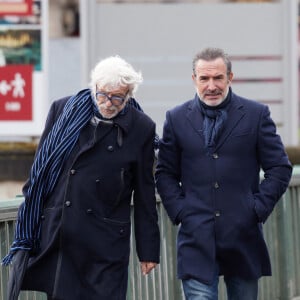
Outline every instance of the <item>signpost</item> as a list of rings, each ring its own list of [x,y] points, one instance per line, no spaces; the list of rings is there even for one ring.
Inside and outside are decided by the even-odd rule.
[[[11,15],[30,15],[32,12],[32,0],[0,0],[0,16]]]
[[[34,137],[39,137],[42,131],[45,121],[48,103],[47,82],[47,62],[45,58],[47,57],[48,34],[48,14],[47,9],[48,1],[24,0],[0,0],[0,111],[0,140],[22,140]]]
[[[32,65],[10,65],[8,66],[0,67],[0,120],[21,120],[32,121]]]

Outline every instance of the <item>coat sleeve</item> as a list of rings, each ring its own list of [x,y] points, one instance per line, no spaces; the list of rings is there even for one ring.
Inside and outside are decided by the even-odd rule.
[[[151,122],[151,128],[148,128],[148,132],[142,132],[146,138],[141,137],[144,141],[138,155],[135,178],[134,191],[134,225],[136,244],[137,255],[138,255],[140,261],[153,262],[159,263],[160,239],[158,224],[158,219],[156,207],[155,186],[153,173],[154,159],[154,150],[155,124]]]
[[[276,128],[274,123],[270,116],[270,112],[267,106],[262,113],[262,114],[258,130],[259,133],[257,151],[260,164],[264,172],[264,178],[261,182],[258,192],[254,194],[255,200],[255,209],[260,222],[265,222],[272,211],[277,202],[286,190],[290,180],[292,172],[292,167],[284,148],[283,144],[279,135],[276,134]]]
[[[166,120],[164,124],[163,135],[160,145],[158,156],[158,162],[155,175],[157,189],[166,210],[171,220],[175,224],[179,224],[183,218],[184,210],[183,212],[184,195],[180,181],[181,179],[181,169],[180,171],[181,162],[180,147],[177,142],[172,122],[171,113],[167,111],[166,116]]]

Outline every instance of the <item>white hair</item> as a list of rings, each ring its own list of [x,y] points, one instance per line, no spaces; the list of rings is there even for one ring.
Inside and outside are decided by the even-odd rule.
[[[130,97],[134,96],[139,84],[143,81],[142,75],[140,72],[136,72],[131,65],[119,56],[111,56],[102,60],[98,62],[94,69],[92,70],[91,75],[90,87],[94,96],[96,92],[96,85],[99,89],[104,88],[117,88],[121,86],[128,86],[129,90],[128,95]]]

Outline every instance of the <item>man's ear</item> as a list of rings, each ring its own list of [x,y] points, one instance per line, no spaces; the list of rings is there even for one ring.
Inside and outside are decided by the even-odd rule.
[[[196,78],[196,77],[194,73],[192,73],[192,80],[195,84]]]

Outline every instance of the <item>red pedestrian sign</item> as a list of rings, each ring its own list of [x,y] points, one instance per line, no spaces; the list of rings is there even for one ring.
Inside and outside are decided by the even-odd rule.
[[[32,121],[32,79],[33,65],[9,65],[8,66],[0,67],[0,120],[11,121]]]
[[[0,0],[0,16],[15,15],[31,15],[32,13],[32,0],[13,0],[15,1],[7,0]]]

